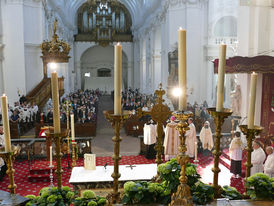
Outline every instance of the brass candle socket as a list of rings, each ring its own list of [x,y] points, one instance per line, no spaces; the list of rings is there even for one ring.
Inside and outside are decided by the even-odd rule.
[[[54,133],[54,131],[51,127],[46,133],[47,137],[51,138],[51,141],[53,138],[55,145],[55,150],[56,156],[57,168],[55,174],[56,172],[57,179],[57,183],[58,189],[61,189],[62,187],[62,175],[63,171],[61,165],[61,156],[62,158],[61,149],[61,141],[65,138],[66,138],[68,134],[68,130],[67,129],[63,129],[62,128],[61,133]]]
[[[185,134],[188,129],[189,131],[189,127],[187,122],[188,118],[192,117],[193,116],[192,112],[174,112],[173,115],[180,121],[177,126],[177,130],[179,131],[180,143],[179,149],[179,153],[177,156],[177,160],[181,167],[180,178],[179,177],[180,183],[177,189],[177,192],[172,195],[171,200],[170,206],[177,205],[183,205],[188,206],[193,205],[193,201],[191,195],[190,187],[187,184],[186,170],[186,166],[189,161],[189,157],[185,154],[187,150],[187,148],[185,142],[186,138]]]
[[[121,175],[119,172],[119,162],[121,158],[120,153],[120,143],[122,140],[120,136],[120,130],[122,126],[126,119],[128,119],[130,113],[125,111],[124,110],[122,115],[115,115],[114,116],[113,111],[104,111],[105,118],[109,121],[114,129],[115,136],[111,139],[114,143],[114,154],[112,158],[114,161],[114,170],[111,176],[112,176],[113,180],[113,191],[111,195],[112,203],[115,204],[120,202],[120,194],[118,190],[119,189],[118,187],[119,179]]]
[[[230,109],[226,109],[224,108],[222,112],[220,112],[216,111],[216,108],[209,108],[207,109],[209,113],[214,119],[214,120],[216,127],[215,140],[215,144],[214,146],[215,148],[213,152],[214,158],[214,167],[212,168],[213,174],[214,172],[213,184],[214,192],[214,196],[215,198],[219,198],[221,195],[221,188],[218,184],[218,173],[220,172],[219,165],[219,158],[222,152],[220,150],[220,140],[222,136],[221,132],[222,126],[224,122],[225,118],[229,117],[232,113],[232,110]]]
[[[16,194],[16,187],[17,187],[14,180],[14,176],[15,170],[13,168],[13,161],[14,161],[16,156],[20,153],[20,148],[15,146],[12,146],[12,151],[10,152],[5,152],[5,148],[0,148],[0,156],[6,163],[8,168],[6,172],[9,177],[9,184],[8,189],[9,189],[11,194]]]
[[[76,165],[76,159],[75,152],[75,148],[77,144],[74,140],[72,143],[72,167],[75,167]]]
[[[247,150],[247,160],[245,164],[246,168],[246,173],[245,182],[246,182],[248,177],[250,176],[251,168],[253,165],[251,163],[251,154],[253,150],[252,143],[255,138],[255,136],[259,135],[263,130],[263,127],[258,126],[254,126],[254,128],[250,129],[246,126],[248,125],[240,125],[240,130],[246,135],[247,143],[246,152]]]

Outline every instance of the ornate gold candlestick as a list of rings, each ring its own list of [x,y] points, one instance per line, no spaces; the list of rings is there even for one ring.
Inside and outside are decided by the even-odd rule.
[[[62,185],[62,175],[63,171],[61,165],[61,156],[62,158],[61,149],[61,140],[62,142],[63,138],[66,138],[68,134],[68,130],[67,129],[63,129],[62,128],[61,133],[54,133],[54,131],[51,127],[46,133],[47,136],[54,140],[55,145],[55,149],[56,157],[57,167],[56,172],[58,189],[61,189]]]
[[[129,112],[125,112],[125,110],[122,115],[115,115],[114,116],[113,111],[104,111],[104,114],[106,118],[111,124],[114,129],[115,136],[111,139],[114,143],[114,154],[112,158],[113,158],[114,162],[114,170],[111,176],[112,176],[113,180],[113,191],[111,196],[112,198],[112,203],[114,204],[119,203],[120,199],[120,194],[118,190],[119,189],[118,187],[119,179],[121,175],[119,172],[119,160],[121,159],[120,152],[120,143],[122,140],[120,136],[120,130],[125,120],[128,119],[129,115]]]
[[[77,144],[74,140],[72,143],[72,167],[75,167],[76,165],[76,159],[75,152],[75,148]]]
[[[215,198],[216,198],[220,197],[221,193],[221,188],[218,184],[218,173],[220,172],[219,165],[219,156],[221,155],[220,148],[220,140],[222,136],[221,132],[222,126],[224,122],[225,118],[229,117],[232,113],[232,110],[230,109],[226,109],[224,108],[222,112],[220,112],[216,111],[216,108],[209,108],[207,109],[209,113],[214,119],[215,124],[216,124],[215,143],[214,148],[215,146],[215,150],[213,151],[214,159],[214,168],[212,168],[214,175],[213,181],[214,193]]]
[[[9,184],[8,189],[9,189],[11,194],[16,194],[15,188],[16,190],[16,186],[17,187],[14,180],[14,176],[15,170],[13,168],[13,161],[14,161],[16,156],[19,154],[20,150],[20,148],[15,146],[12,146],[12,152],[5,152],[5,149],[3,148],[1,148],[0,152],[0,156],[7,164],[7,168],[8,168],[6,172],[9,177]]]
[[[245,164],[246,168],[246,174],[245,181],[247,181],[247,179],[250,175],[250,171],[252,166],[254,166],[251,163],[251,154],[253,150],[252,143],[255,138],[255,136],[259,135],[262,132],[263,128],[263,127],[258,126],[254,126],[254,128],[252,129],[248,129],[247,125],[241,125],[239,126],[242,132],[246,135],[247,141],[247,149],[246,147],[247,153],[247,160]]]
[[[181,167],[180,178],[179,177],[180,183],[180,184],[177,189],[177,192],[172,195],[170,206],[177,205],[184,205],[188,206],[193,205],[190,188],[187,184],[186,169],[186,164],[188,163],[189,159],[188,155],[185,154],[187,150],[185,142],[186,137],[185,134],[187,130],[189,130],[187,119],[193,116],[192,112],[174,112],[173,115],[180,121],[177,126],[177,131],[178,129],[180,136],[179,134],[180,140],[179,153],[177,156],[177,160]]]

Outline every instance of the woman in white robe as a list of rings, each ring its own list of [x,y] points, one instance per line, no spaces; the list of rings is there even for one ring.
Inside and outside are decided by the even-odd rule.
[[[207,149],[211,151],[213,147],[213,141],[212,132],[210,126],[210,124],[207,120],[204,124],[200,133],[200,141],[201,139],[203,149]]]
[[[265,160],[266,156],[266,155],[264,151],[261,146],[260,142],[255,140],[253,143],[253,148],[254,150],[251,155],[251,162],[253,166],[251,168],[251,175],[253,175],[257,173],[262,173],[263,171],[263,164]]]

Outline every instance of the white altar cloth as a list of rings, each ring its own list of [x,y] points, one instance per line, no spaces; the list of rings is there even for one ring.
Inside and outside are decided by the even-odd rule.
[[[112,166],[107,166],[106,169],[102,166],[98,166],[97,165],[96,170],[87,170],[83,168],[85,167],[74,167],[72,171],[69,183],[74,184],[72,183],[103,182],[113,181],[113,177],[112,179],[111,175],[113,172],[114,167]],[[151,180],[157,173],[157,164],[138,164],[134,166],[132,170],[129,166],[130,165],[120,165],[119,168],[119,172],[121,176],[118,181],[145,180]]]

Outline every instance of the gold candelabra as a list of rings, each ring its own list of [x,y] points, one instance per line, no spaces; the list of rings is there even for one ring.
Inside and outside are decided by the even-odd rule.
[[[225,118],[229,117],[232,113],[232,110],[230,109],[225,109],[224,107],[223,111],[220,112],[216,111],[216,108],[208,108],[208,111],[210,115],[214,118],[214,121],[216,126],[215,141],[215,146],[214,144],[215,150],[213,151],[214,159],[214,166],[212,169],[212,170],[214,174],[213,182],[214,194],[215,198],[216,198],[220,197],[221,193],[221,188],[218,184],[218,173],[220,172],[219,165],[219,158],[221,154],[220,147],[220,140],[222,136],[221,132],[222,126],[224,122]]]
[[[63,171],[61,165],[61,156],[62,158],[61,149],[61,141],[65,138],[66,138],[68,134],[68,130],[67,129],[63,129],[62,128],[61,133],[54,133],[54,132],[53,128],[50,128],[46,133],[46,135],[50,138],[54,140],[55,145],[55,149],[56,157],[57,167],[56,172],[58,189],[61,189],[62,185],[62,175]]]
[[[263,127],[258,126],[254,126],[254,128],[250,129],[246,126],[248,125],[241,125],[239,126],[242,132],[246,135],[247,141],[247,148],[246,146],[247,154],[247,160],[245,164],[246,168],[246,174],[245,181],[247,181],[247,179],[250,175],[251,168],[253,165],[251,163],[251,154],[253,150],[252,145],[252,143],[255,138],[255,136],[259,135],[262,132],[263,128]]]
[[[120,199],[120,194],[118,190],[119,179],[121,175],[119,172],[119,162],[121,158],[120,153],[120,143],[122,140],[120,136],[120,130],[122,126],[126,119],[128,119],[129,115],[129,112],[123,111],[122,115],[115,115],[114,116],[113,111],[104,111],[105,118],[109,121],[114,129],[115,136],[111,139],[114,143],[114,154],[112,158],[114,161],[114,170],[111,176],[112,176],[113,180],[113,191],[111,195],[113,205],[114,204],[119,203]]]
[[[163,163],[162,156],[164,148],[163,145],[162,140],[163,134],[164,136],[163,126],[164,122],[166,122],[171,114],[171,113],[168,106],[163,104],[164,100],[163,99],[163,95],[165,94],[165,90],[162,89],[162,85],[160,82],[159,89],[160,90],[156,90],[155,93],[157,96],[156,104],[152,107],[151,111],[142,111],[141,107],[137,110],[137,114],[139,118],[140,118],[145,115],[151,115],[152,119],[157,123],[157,140],[156,144],[155,149],[157,153],[155,162],[156,162],[158,166],[159,164]]]
[[[69,116],[70,112],[72,109],[72,105],[70,101],[66,100],[62,105],[63,109],[66,113],[67,125],[67,130],[69,130],[70,129],[69,124]],[[67,140],[67,153],[68,165],[68,169],[70,169],[70,163],[69,158],[70,150],[70,146],[69,133],[68,131]]]
[[[178,205],[182,205],[189,206],[193,205],[190,188],[187,184],[186,170],[186,166],[189,161],[189,157],[185,154],[187,150],[185,142],[186,138],[185,134],[188,129],[189,131],[189,125],[188,127],[187,119],[193,116],[192,112],[174,112],[173,115],[180,121],[177,126],[177,130],[179,131],[180,143],[179,149],[179,153],[177,156],[177,160],[181,167],[180,178],[179,177],[180,183],[176,191],[177,192],[172,195],[170,206]]]
[[[76,161],[75,148],[77,144],[75,141],[72,141],[72,167],[75,167],[76,165]]]
[[[14,161],[16,156],[19,154],[20,150],[20,148],[15,146],[12,146],[12,151],[10,152],[5,152],[5,149],[3,148],[0,149],[0,156],[7,164],[7,168],[8,168],[6,172],[9,177],[9,184],[8,189],[9,189],[11,194],[16,194],[16,187],[17,187],[14,180],[14,176],[15,170],[13,168],[13,161]]]

